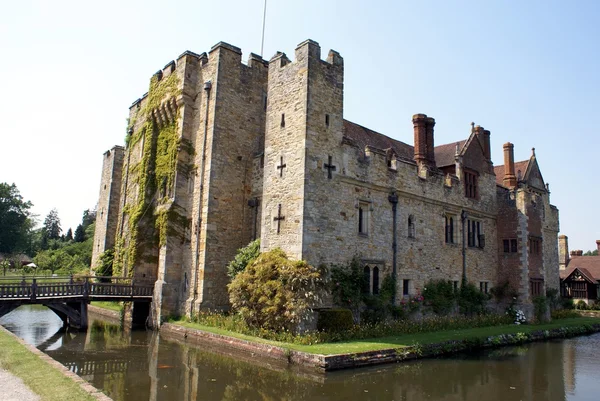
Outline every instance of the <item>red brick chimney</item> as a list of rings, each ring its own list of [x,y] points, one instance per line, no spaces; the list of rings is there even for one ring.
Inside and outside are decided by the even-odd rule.
[[[515,174],[514,161],[514,151],[513,153],[514,145],[509,142],[503,145],[504,153],[504,173],[503,184],[505,187],[512,188],[516,187],[517,181]]]
[[[571,251],[570,255],[572,256],[570,257],[579,256],[583,256],[583,250],[575,250]]]
[[[435,119],[431,117],[428,117],[427,120],[426,132],[427,136],[427,161],[429,166],[435,167],[436,163],[435,161],[434,144],[434,133]]]
[[[435,167],[434,140],[434,130],[435,120],[432,118],[424,114],[415,114],[412,119],[414,130],[414,159],[419,167],[427,166],[431,167]]]
[[[600,257],[600,240],[596,240],[597,250]]]

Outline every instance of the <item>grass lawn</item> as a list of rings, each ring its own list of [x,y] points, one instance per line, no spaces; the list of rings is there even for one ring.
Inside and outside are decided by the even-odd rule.
[[[90,304],[97,307],[112,310],[118,312],[122,311],[121,310],[121,306],[119,302],[112,302],[98,301],[94,301],[90,303]]]
[[[422,345],[442,342],[451,340],[475,338],[485,338],[502,334],[528,333],[534,331],[555,329],[562,327],[581,326],[585,324],[593,324],[600,323],[600,318],[579,317],[556,320],[549,323],[532,325],[507,325],[476,328],[401,335],[388,337],[309,345],[302,345],[272,341],[262,339],[207,326],[179,321],[173,323],[176,324],[209,332],[261,343],[264,343],[304,352],[327,355],[353,353],[395,348],[400,348],[413,345],[417,343]]]
[[[13,337],[0,329],[0,367],[5,370],[22,379],[25,384],[34,392],[40,396],[42,400],[49,401],[95,401],[96,399],[84,391],[78,384],[44,361],[30,351]]]

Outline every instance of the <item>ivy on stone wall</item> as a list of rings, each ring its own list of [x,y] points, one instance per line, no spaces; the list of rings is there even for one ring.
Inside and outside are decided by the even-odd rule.
[[[152,77],[148,94],[141,107],[136,110],[129,122],[126,144],[129,150],[143,138],[143,147],[141,160],[134,165],[129,166],[130,188],[137,188],[137,196],[125,205],[123,212],[127,217],[127,230],[121,229],[121,233],[128,231],[128,238],[117,238],[117,255],[114,266],[115,274],[122,274],[124,265],[128,266],[127,274],[132,277],[135,264],[140,261],[140,256],[149,244],[163,246],[169,234],[170,222],[185,228],[189,225],[187,219],[176,211],[177,207],[174,203],[159,209],[155,214],[156,205],[169,203],[174,185],[178,151],[180,147],[178,111],[171,110],[176,113],[172,121],[160,124],[155,119],[153,114],[164,102],[177,96],[181,92],[179,76],[174,72],[160,81],[158,74]],[[137,121],[142,121],[143,125],[135,131]],[[146,243],[139,241],[143,237]],[[131,194],[123,194],[122,196],[131,196]]]

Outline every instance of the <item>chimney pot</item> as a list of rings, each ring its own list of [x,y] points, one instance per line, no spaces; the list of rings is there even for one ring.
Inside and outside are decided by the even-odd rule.
[[[414,159],[419,166],[426,164],[428,155],[427,146],[427,131],[428,119],[427,115],[423,114],[415,114],[412,118],[413,125],[414,131]]]
[[[503,183],[505,187],[512,188],[516,187],[517,183],[517,179],[515,175],[514,162],[514,145],[509,142],[503,145],[504,153],[504,174]]]
[[[596,240],[596,243],[599,256],[600,256],[600,240]]]

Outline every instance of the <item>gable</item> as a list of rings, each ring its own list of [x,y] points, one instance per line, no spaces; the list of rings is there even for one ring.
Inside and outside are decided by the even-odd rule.
[[[545,182],[544,182],[539,166],[535,157],[532,157],[528,165],[527,171],[525,177],[524,177],[527,184],[538,189],[546,190]]]
[[[479,140],[475,134],[471,134],[470,138],[466,142],[462,151],[463,161],[463,166],[468,169],[474,170],[480,173],[487,172],[489,171],[489,166],[484,154],[483,148]]]
[[[597,284],[597,280],[592,276],[592,274],[585,269],[581,268],[574,268],[573,271],[564,278],[564,281],[584,281],[588,282],[592,284]]]

